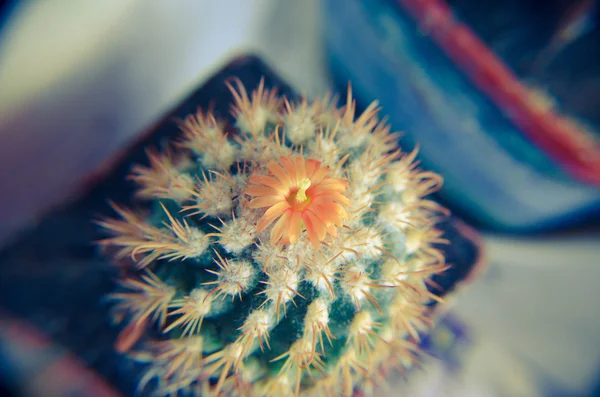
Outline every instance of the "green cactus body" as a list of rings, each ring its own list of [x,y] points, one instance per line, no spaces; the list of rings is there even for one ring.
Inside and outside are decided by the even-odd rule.
[[[392,368],[409,368],[417,358],[419,334],[430,326],[428,304],[437,297],[426,289],[432,275],[445,271],[444,257],[433,245],[444,242],[434,224],[442,209],[425,197],[441,185],[439,176],[419,169],[414,161],[416,152],[404,153],[397,146],[397,137],[379,117],[375,103],[358,116],[350,93],[344,106],[338,107],[333,98],[293,103],[260,86],[249,95],[239,81],[231,89],[235,102],[231,108],[237,124],[230,131],[210,114],[196,113],[181,122],[182,138],[161,152],[149,151],[149,166],[134,166],[130,176],[139,186],[139,197],[147,203],[146,211],[135,211],[112,204],[119,217],[98,221],[111,235],[101,242],[125,270],[117,291],[110,296],[114,304],[114,318],[124,326],[115,347],[147,367],[139,388],[150,388],[161,395],[222,393],[228,395],[351,395],[356,390],[371,391]]]

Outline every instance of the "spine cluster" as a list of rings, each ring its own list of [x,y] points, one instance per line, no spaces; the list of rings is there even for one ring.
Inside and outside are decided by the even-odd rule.
[[[180,122],[181,138],[162,150],[148,150],[148,164],[134,166],[130,177],[139,187],[140,211],[113,204],[117,217],[98,221],[110,236],[100,242],[124,270],[118,289],[112,296],[114,319],[123,326],[115,348],[147,366],[139,388],[152,388],[158,395],[215,394],[249,396],[350,396],[357,390],[371,392],[390,370],[411,368],[419,357],[418,340],[431,325],[429,303],[441,299],[431,292],[432,276],[447,269],[439,244],[447,243],[434,223],[446,211],[427,198],[442,182],[438,175],[419,169],[415,151],[403,153],[385,120],[380,118],[376,102],[358,115],[350,90],[342,107],[333,96],[314,101],[280,98],[275,90],[267,90],[262,82],[250,95],[238,80],[229,85],[234,101],[232,106],[233,126],[216,119],[212,114],[199,111]]]

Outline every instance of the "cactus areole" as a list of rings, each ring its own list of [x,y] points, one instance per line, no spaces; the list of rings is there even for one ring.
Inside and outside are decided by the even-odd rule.
[[[148,149],[149,164],[134,166],[129,177],[139,186],[138,197],[147,204],[142,211],[111,203],[117,215],[97,222],[109,235],[100,243],[123,270],[116,291],[110,295],[114,319],[122,328],[115,348],[146,367],[138,387],[161,395],[334,396],[373,392],[390,371],[410,369],[420,357],[419,337],[431,327],[430,303],[441,299],[431,292],[432,277],[448,268],[437,245],[446,242],[435,224],[446,211],[426,197],[441,185],[441,177],[418,167],[416,151],[404,152],[398,145],[399,133],[392,133],[375,102],[358,115],[351,91],[341,105],[331,95],[317,100],[291,100],[265,88],[263,81],[250,94],[238,79],[228,84],[233,96],[232,113],[235,122],[232,126],[201,110],[180,121],[181,137],[160,150]]]

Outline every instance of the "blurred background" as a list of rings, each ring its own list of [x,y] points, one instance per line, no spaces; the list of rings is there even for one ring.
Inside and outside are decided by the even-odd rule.
[[[0,1],[0,245],[4,244],[54,206],[76,194],[87,177],[236,55],[251,53],[259,56],[296,89],[314,97],[331,90],[343,92],[349,80],[360,104],[378,99],[395,129],[406,131],[403,140],[408,147],[420,142],[422,163],[445,176],[445,186],[439,198],[482,233],[487,265],[477,280],[455,298],[450,316],[463,337],[450,353],[453,359],[434,363],[428,371],[411,380],[409,396],[591,396],[600,394],[600,258],[600,142],[600,9],[596,0],[186,0],[143,0],[88,2],[74,0]],[[0,370],[10,370],[6,355]]]

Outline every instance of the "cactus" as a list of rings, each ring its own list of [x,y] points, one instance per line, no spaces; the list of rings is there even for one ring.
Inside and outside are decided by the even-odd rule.
[[[371,392],[391,370],[411,368],[420,357],[419,338],[432,325],[430,303],[442,300],[431,292],[432,277],[448,268],[437,245],[446,242],[434,225],[445,210],[426,197],[441,185],[441,177],[418,168],[415,151],[403,152],[398,146],[399,133],[392,133],[375,102],[358,115],[350,88],[346,102],[341,107],[332,95],[314,101],[283,98],[261,84],[249,94],[238,79],[227,83],[233,97],[231,126],[201,110],[180,121],[181,138],[160,150],[148,150],[149,164],[133,166],[130,177],[137,185],[142,211],[111,203],[117,216],[97,221],[108,235],[100,243],[123,269],[117,290],[109,296],[114,320],[124,326],[115,344],[118,351],[145,365],[139,388],[152,388],[157,395],[214,394],[253,396],[351,395],[356,391]]]

